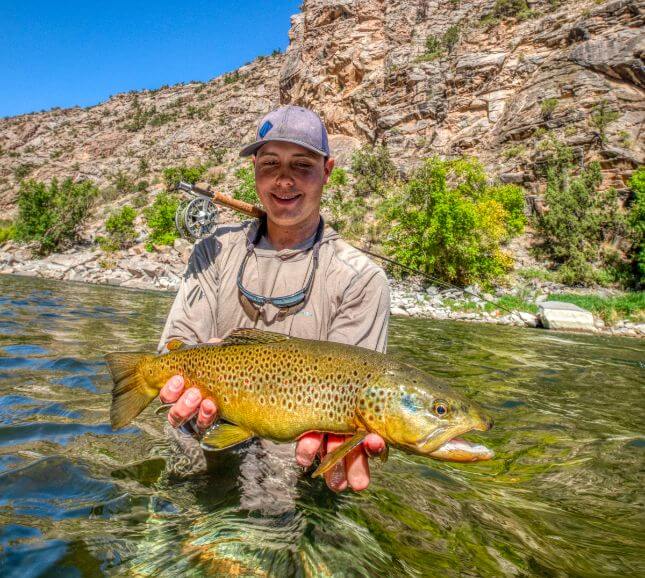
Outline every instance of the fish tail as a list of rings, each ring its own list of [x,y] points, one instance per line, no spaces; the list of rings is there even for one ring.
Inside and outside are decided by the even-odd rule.
[[[112,392],[112,402],[110,412],[110,419],[113,430],[126,426],[144,410],[155,398],[158,394],[158,390],[149,385],[139,370],[141,361],[152,356],[145,353],[133,352],[116,352],[105,356],[114,384]]]

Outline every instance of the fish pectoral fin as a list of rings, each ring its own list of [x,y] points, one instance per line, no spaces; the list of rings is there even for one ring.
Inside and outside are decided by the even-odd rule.
[[[383,450],[379,455],[380,460],[383,464],[387,462],[389,455],[389,446],[386,444]]]
[[[333,451],[326,455],[312,475],[312,477],[317,477],[329,471],[344,458],[344,457],[364,440],[368,432],[364,431],[357,431],[354,435]]]
[[[284,341],[289,339],[289,336],[274,332],[264,331],[256,329],[246,329],[240,328],[234,330],[222,341],[217,345],[221,346],[240,345],[263,344],[279,342]]]
[[[223,450],[240,444],[255,436],[253,433],[239,426],[226,423],[219,423],[212,429],[205,434],[201,441],[201,446],[203,450],[216,451]]]
[[[154,411],[155,415],[159,415],[167,412],[172,408],[174,404],[170,403],[163,403]]]

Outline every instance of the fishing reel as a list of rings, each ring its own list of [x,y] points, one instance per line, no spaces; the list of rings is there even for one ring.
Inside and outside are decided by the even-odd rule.
[[[175,216],[175,222],[177,230],[183,238],[197,240],[207,236],[213,233],[219,221],[219,210],[215,204],[209,196],[189,183],[180,182],[177,189],[187,194],[190,198],[182,201],[178,207]]]

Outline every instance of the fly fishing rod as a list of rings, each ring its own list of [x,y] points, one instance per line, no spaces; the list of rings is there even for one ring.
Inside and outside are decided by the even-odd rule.
[[[181,181],[175,189],[186,193],[191,197],[191,201],[184,201],[179,207],[175,215],[176,226],[181,235],[185,238],[199,239],[213,233],[219,220],[219,212],[216,205],[223,206],[242,213],[248,216],[260,219],[266,216],[265,211],[256,205],[232,198],[228,195],[216,191],[206,183],[200,183],[192,184]],[[434,284],[449,289],[457,290],[493,305],[511,314],[518,313],[481,295],[467,289],[459,287],[451,283],[434,277],[417,269],[403,264],[384,256],[350,244],[354,248],[365,254],[396,266],[407,271],[423,277]]]

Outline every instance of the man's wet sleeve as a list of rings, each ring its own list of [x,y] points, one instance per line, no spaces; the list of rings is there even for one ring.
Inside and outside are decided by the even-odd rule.
[[[343,300],[332,322],[327,340],[348,344],[360,346],[378,351],[385,352],[387,345],[387,336],[390,305],[390,296],[388,283],[384,272],[377,268],[368,273],[356,277],[343,296]]]
[[[216,334],[211,303],[215,301],[217,288],[216,283],[209,283],[205,277],[207,268],[204,254],[196,248],[192,256],[181,284],[166,321],[158,346],[158,352],[164,352],[167,342],[176,339],[188,344],[205,343]],[[207,296],[207,291],[213,294]]]

